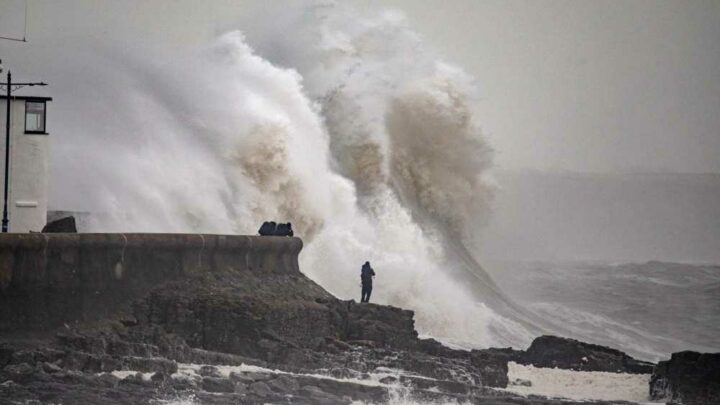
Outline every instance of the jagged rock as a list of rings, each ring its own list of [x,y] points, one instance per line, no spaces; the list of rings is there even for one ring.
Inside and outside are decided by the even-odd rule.
[[[344,340],[357,342],[366,341],[376,343],[372,346],[384,346],[398,348],[416,348],[418,344],[417,333],[414,328],[413,312],[398,308],[367,303],[363,304],[358,304],[350,300],[347,304],[347,313],[345,321],[346,329]]]
[[[151,381],[147,380],[144,379],[142,373],[136,373],[126,377],[121,380],[120,379],[120,384],[127,384],[145,386],[150,386],[152,385]]]
[[[618,350],[602,346],[582,342],[572,339],[553,336],[542,336],[535,339],[522,357],[520,363],[532,365],[538,367],[561,368],[582,371],[594,371],[617,372],[640,374],[651,374],[654,364],[637,360]]]
[[[266,373],[250,372],[240,372],[239,376],[250,379],[250,380],[254,382],[257,381],[265,381],[270,379],[274,377],[270,374]]]
[[[358,401],[372,403],[381,403],[386,402],[388,395],[387,391],[383,387],[365,385],[349,382],[345,382],[329,379],[316,379],[305,376],[297,376],[297,380],[301,387],[301,391],[309,386],[314,387],[328,394],[332,394],[338,398],[342,398],[346,396]]]
[[[507,387],[508,381],[507,372],[508,374],[508,362],[509,358],[505,353],[499,352],[493,349],[487,350],[474,350],[470,352],[471,363],[478,368],[482,379],[482,384],[486,386],[503,388]]]
[[[108,387],[113,387],[111,388],[117,387],[120,380],[114,376],[110,374],[102,374],[98,376],[97,377],[98,382],[99,381],[101,385]]]
[[[249,385],[248,390],[252,393],[261,397],[265,397],[271,395],[272,391],[268,385],[265,382],[259,381],[253,383]]]
[[[168,374],[172,374],[177,371],[178,367],[176,362],[165,358],[155,357],[150,358],[132,357],[127,357],[123,359],[124,366],[126,369],[144,372],[162,372]]]
[[[44,371],[48,373],[52,373],[61,372],[62,368],[58,365],[54,363],[44,362],[43,361],[42,366]]]
[[[341,367],[334,367],[328,370],[327,369],[327,374],[335,378],[344,379],[352,378],[357,376],[357,372],[353,373],[354,372],[348,369],[349,368]]]
[[[197,389],[198,385],[196,381],[192,379],[180,378],[172,378],[170,381],[173,389],[177,391],[193,391]]]
[[[659,362],[653,373],[650,383],[650,395],[652,400],[670,400],[689,405],[702,404],[715,404],[720,403],[720,353],[701,353],[689,351],[685,351],[671,354],[671,360]]]
[[[397,382],[398,381],[397,377],[393,376],[387,376],[380,379],[379,382],[383,384],[392,384]]]
[[[35,369],[27,363],[21,363],[19,364],[9,365],[4,368],[3,371],[9,379],[15,382],[21,383],[27,381],[32,378],[33,374],[35,374]]]
[[[485,386],[506,387],[508,361],[537,360],[541,338],[526,353],[510,349],[453,350],[432,339],[419,339],[414,328],[413,312],[387,306],[338,300],[297,270],[297,257],[301,244],[297,238],[241,237],[214,235],[26,235],[9,248],[0,243],[0,258],[0,271],[18,278],[0,289],[0,382],[12,375],[24,382],[0,387],[0,398],[15,402],[42,401],[46,403],[129,404],[177,399],[177,393],[195,395],[199,402],[211,404],[290,402],[300,404],[385,403],[391,398],[388,386],[356,383],[391,369],[404,371],[381,381],[392,386],[403,386],[410,401],[467,403],[528,404],[555,403],[540,397],[522,398],[508,392],[489,390]],[[587,357],[582,365],[635,368],[634,360],[614,350],[558,338],[561,344],[547,347],[557,355],[554,365],[573,366],[573,361]],[[265,367],[267,372],[233,372],[225,379],[215,365]],[[117,370],[144,371],[121,380],[108,373]],[[181,363],[200,364],[197,375]],[[18,252],[12,246],[23,246]]]
[[[229,379],[212,377],[203,377],[202,382],[202,389],[209,392],[224,392],[228,393],[235,392],[235,383]]]
[[[222,376],[218,368],[210,365],[202,365],[198,371],[198,375],[199,374],[204,377],[212,377],[221,378]]]
[[[298,390],[299,386],[298,382],[294,379],[287,376],[282,375],[274,379],[267,381],[267,385],[274,391],[285,394],[291,393]]]
[[[44,233],[77,233],[77,230],[75,218],[72,215],[67,217],[61,218],[50,222],[46,224],[43,228],[41,232]]]
[[[441,392],[453,394],[467,394],[472,391],[472,387],[457,381],[443,380],[431,380],[426,378],[422,378],[406,376],[401,376],[400,381],[403,385],[412,387],[421,390],[440,390]]]
[[[532,382],[528,380],[520,379],[514,379],[510,384],[510,385],[517,386],[531,387],[532,386]]]
[[[169,375],[161,371],[159,371],[154,373],[151,377],[151,381],[159,383],[162,383],[166,381],[171,378]]]
[[[434,339],[420,339],[418,342],[419,350],[429,355],[448,358],[452,358],[456,357],[463,358],[467,356],[467,351],[455,350],[451,349],[445,346],[441,343]]]
[[[241,382],[236,382],[235,385],[235,393],[238,394],[246,394],[247,392],[247,385]]]
[[[245,373],[230,372],[229,377],[232,381],[238,382],[236,383],[250,384],[256,381]]]
[[[324,405],[333,405],[338,404],[349,403],[352,401],[345,401],[339,397],[335,395],[326,392],[315,386],[308,385],[301,388],[300,393],[302,396],[307,397],[312,400],[313,403]]]

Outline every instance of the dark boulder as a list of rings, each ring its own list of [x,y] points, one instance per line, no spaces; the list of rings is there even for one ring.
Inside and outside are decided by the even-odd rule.
[[[235,392],[235,383],[228,379],[213,377],[203,377],[202,382],[202,389],[208,392],[221,392],[230,393]]]
[[[276,229],[274,235],[279,236],[294,236],[294,233],[292,229],[291,223],[281,223],[279,224],[278,224]]]
[[[673,353],[670,360],[659,362],[651,378],[650,385],[650,395],[652,400],[670,400],[674,402],[680,402],[687,405],[702,404],[720,404],[720,353],[701,353],[689,351]]]
[[[618,350],[602,346],[582,342],[572,339],[553,336],[542,336],[535,339],[522,357],[518,362],[524,364],[539,367],[557,368],[586,371],[620,372],[638,374],[650,374],[653,370],[654,364],[637,360]]]
[[[482,380],[482,385],[493,387],[506,388],[508,384],[508,361],[516,361],[520,352],[512,349],[498,349],[492,348],[483,350],[472,350],[470,354],[471,364],[479,370]]]
[[[267,222],[266,220],[261,226],[258,231],[258,234],[262,236],[268,236],[275,235],[275,230],[276,232],[277,225],[275,222],[271,221]]]
[[[358,304],[353,301],[348,301],[340,319],[345,328],[344,340],[355,343],[362,342],[370,342],[369,345],[408,349],[416,349],[419,340],[414,325],[414,312],[390,306],[385,306],[373,304]]]
[[[46,224],[43,228],[41,232],[44,233],[77,233],[77,230],[75,218],[72,215],[67,217],[61,218],[50,222]]]

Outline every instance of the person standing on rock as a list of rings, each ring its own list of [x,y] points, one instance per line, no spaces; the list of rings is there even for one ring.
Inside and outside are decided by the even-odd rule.
[[[369,301],[372,290],[372,284],[375,273],[367,260],[363,265],[361,271],[362,292],[361,293],[361,302],[367,303]]]

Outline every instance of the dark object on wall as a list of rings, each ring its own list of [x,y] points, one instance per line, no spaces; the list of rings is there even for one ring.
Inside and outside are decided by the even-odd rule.
[[[275,222],[271,221],[269,222],[264,222],[258,231],[259,235],[264,236],[268,236],[275,235],[277,225]]]
[[[659,362],[653,373],[650,383],[650,395],[652,400],[664,400],[689,404],[720,404],[720,353],[701,353],[690,351],[684,351],[671,354],[671,360]]]
[[[287,223],[285,224],[281,223],[277,225],[277,226],[275,234],[277,236],[293,236],[294,234],[291,223]]]
[[[77,230],[75,218],[72,215],[67,217],[61,218],[50,222],[46,224],[43,228],[41,232],[44,233],[77,233]]]

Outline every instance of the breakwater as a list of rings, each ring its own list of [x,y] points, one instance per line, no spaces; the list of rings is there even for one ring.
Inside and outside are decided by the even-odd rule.
[[[270,273],[299,274],[298,255],[302,248],[302,242],[299,238],[189,234],[38,234],[0,234],[0,332],[45,331],[66,324],[104,318],[112,314],[131,299],[142,296],[159,284],[189,276],[221,272]]]

